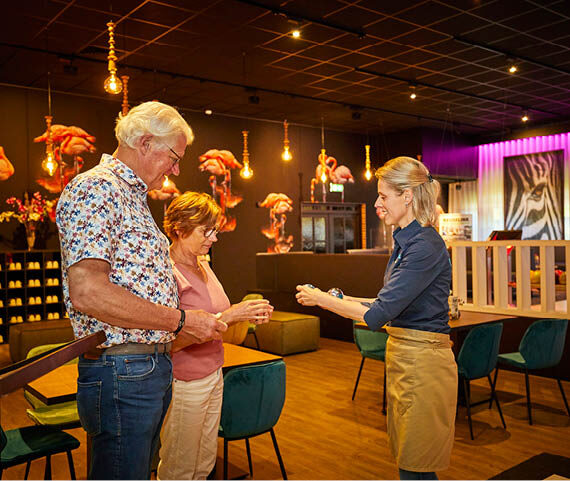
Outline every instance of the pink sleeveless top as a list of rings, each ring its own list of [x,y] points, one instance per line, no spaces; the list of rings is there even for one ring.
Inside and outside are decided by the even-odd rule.
[[[202,309],[208,312],[215,313],[221,312],[229,308],[231,304],[221,284],[206,261],[199,261],[207,277],[206,283],[201,275],[179,264],[174,264],[173,268],[179,291],[180,309]],[[189,381],[203,378],[214,372],[223,365],[224,359],[223,343],[220,339],[198,344],[193,344],[177,352],[172,355],[174,378],[185,381]]]

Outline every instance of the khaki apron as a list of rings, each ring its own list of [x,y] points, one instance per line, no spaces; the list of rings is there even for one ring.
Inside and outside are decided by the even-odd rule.
[[[389,336],[386,352],[387,398],[388,409],[387,416],[387,432],[391,449],[399,468],[419,472],[429,472],[443,470],[449,466],[451,452],[454,440],[455,419],[457,398],[457,368],[448,334],[386,326]]]

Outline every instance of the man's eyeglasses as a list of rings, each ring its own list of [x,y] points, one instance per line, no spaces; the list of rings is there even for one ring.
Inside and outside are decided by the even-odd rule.
[[[173,163],[171,168],[172,168],[183,159],[179,156],[171,147],[166,144],[163,143],[163,145],[165,145],[176,158]]]
[[[210,238],[218,234],[220,230],[220,228],[215,226],[205,230],[204,233],[205,238]]]

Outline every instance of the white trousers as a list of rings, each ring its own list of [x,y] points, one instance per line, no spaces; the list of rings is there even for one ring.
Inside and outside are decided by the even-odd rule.
[[[217,455],[217,441],[223,395],[223,378],[221,368],[205,378],[186,382],[174,378],[172,400],[162,428],[161,436],[160,461],[157,474],[158,479],[164,480],[205,479],[214,467]]]

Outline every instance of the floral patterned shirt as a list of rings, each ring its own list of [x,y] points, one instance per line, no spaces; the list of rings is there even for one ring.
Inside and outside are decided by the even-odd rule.
[[[147,186],[135,172],[120,161],[105,153],[98,166],[75,177],[65,188],[58,202],[56,218],[61,246],[64,300],[76,337],[80,338],[101,330],[105,331],[108,340],[101,347],[131,342],[152,344],[172,341],[175,336],[169,331],[141,329],[128,329],[114,326],[87,315],[73,308],[69,295],[68,268],[83,259],[103,259],[111,265],[110,281],[151,302],[177,308],[179,303],[177,286],[169,256],[169,242],[154,221],[147,204]]]

